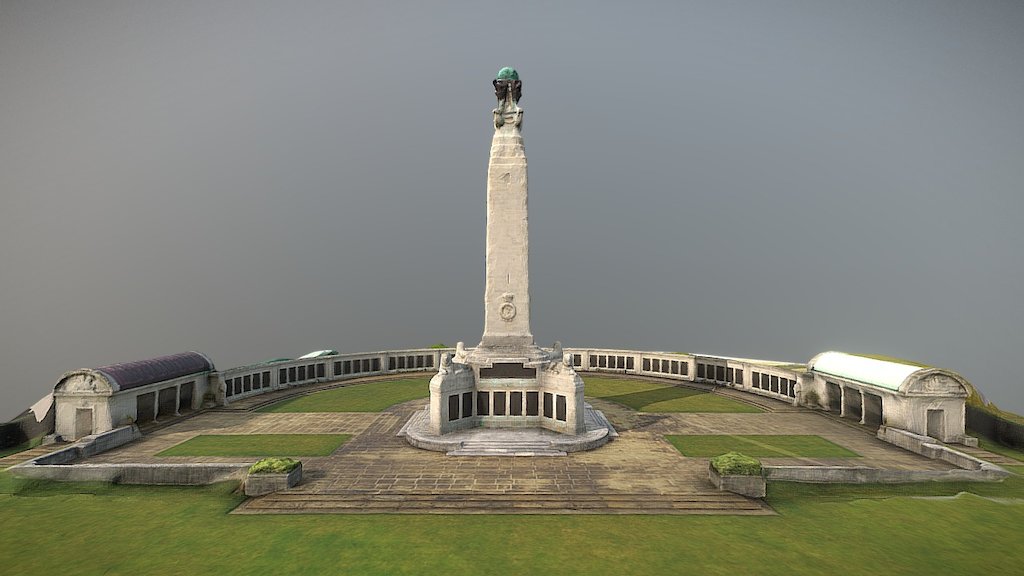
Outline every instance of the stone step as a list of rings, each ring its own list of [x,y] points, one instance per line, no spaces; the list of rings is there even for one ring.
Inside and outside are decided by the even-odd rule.
[[[1001,454],[991,452],[981,448],[971,447],[960,445],[949,445],[949,447],[985,461],[998,465],[1024,465],[1024,462],[1022,462]]]
[[[725,492],[673,494],[563,494],[449,493],[391,493],[379,494],[357,493],[334,493],[322,494],[282,492],[248,500],[233,512],[241,514],[356,513],[510,514],[772,514],[772,509],[760,501]]]
[[[729,492],[721,491],[689,492],[668,494],[660,493],[577,493],[555,492],[493,492],[479,491],[465,492],[437,491],[433,492],[425,491],[410,492],[365,490],[346,490],[326,492],[303,491],[301,487],[261,497],[260,500],[292,501],[325,500],[335,500],[357,498],[380,500],[408,501],[412,500],[437,501],[443,500],[460,502],[475,501],[487,502],[500,501],[566,500],[587,501],[631,501],[641,499],[656,499],[686,501],[716,501],[749,502],[751,499]]]
[[[551,442],[546,440],[540,441],[534,440],[512,441],[488,440],[466,440],[459,443],[464,447],[524,447],[547,448],[551,447]]]
[[[521,440],[509,439],[505,440],[493,439],[480,439],[478,440],[466,440],[461,442],[459,447],[446,453],[450,456],[565,456],[566,452],[553,448],[548,440]]]
[[[445,455],[452,456],[501,456],[524,457],[531,457],[535,456],[542,457],[566,456],[566,452],[550,449],[514,448],[463,448],[449,451]]]

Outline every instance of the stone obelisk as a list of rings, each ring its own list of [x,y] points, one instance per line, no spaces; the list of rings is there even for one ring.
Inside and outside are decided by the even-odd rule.
[[[487,179],[486,276],[484,301],[485,309],[484,331],[479,345],[468,351],[460,341],[453,357],[443,354],[439,370],[430,382],[429,432],[438,436],[475,427],[504,428],[541,428],[573,436],[583,434],[586,429],[583,396],[583,382],[558,343],[549,351],[538,347],[531,332],[530,318],[527,162],[521,132],[523,112],[518,103],[522,94],[522,83],[514,68],[502,68],[493,82],[498,104],[493,111],[494,132],[491,145]]]
[[[485,314],[484,330],[480,346],[484,349],[527,349],[535,344],[530,328],[528,210],[527,164],[521,131],[523,112],[518,105],[522,84],[516,71],[510,68],[502,68],[494,82],[498,106],[493,112],[495,129],[491,144],[487,180],[487,212]]]

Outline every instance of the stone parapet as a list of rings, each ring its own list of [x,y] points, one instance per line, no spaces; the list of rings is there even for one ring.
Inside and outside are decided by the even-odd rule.
[[[745,496],[755,498],[764,498],[766,494],[766,483],[765,478],[761,475],[721,475],[710,462],[709,464],[709,478],[712,483],[717,489],[731,492]]]

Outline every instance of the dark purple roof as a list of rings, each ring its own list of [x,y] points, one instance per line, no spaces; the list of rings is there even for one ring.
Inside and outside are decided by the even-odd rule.
[[[206,356],[196,352],[187,352],[145,360],[111,365],[95,368],[106,376],[122,390],[143,386],[196,373],[214,370],[214,366]]]

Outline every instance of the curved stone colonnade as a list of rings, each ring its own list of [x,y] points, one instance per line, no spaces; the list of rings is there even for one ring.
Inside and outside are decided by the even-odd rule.
[[[760,361],[755,362],[721,357],[666,352],[585,348],[565,348],[564,352],[572,355],[573,365],[577,371],[629,375],[639,375],[730,386],[759,395],[770,397],[796,405],[800,403],[800,382],[807,379],[806,366],[779,362]],[[215,391],[217,404],[226,405],[247,397],[295,386],[314,384],[364,377],[415,372],[436,372],[443,353],[454,354],[456,348],[425,348],[342,354],[314,358],[274,361],[228,369],[211,375],[211,389]]]
[[[564,352],[571,355],[573,367],[579,372],[645,376],[718,385],[800,406],[825,410],[874,428],[884,425],[932,437],[945,442],[969,442],[964,429],[964,400],[967,394],[965,381],[957,374],[945,370],[921,369],[912,381],[897,390],[886,389],[866,381],[816,371],[806,364],[671,352],[589,348],[565,348]],[[311,359],[286,361],[229,369],[220,374],[221,387],[217,398],[218,403],[227,404],[238,399],[291,386],[409,372],[437,371],[443,353],[454,354],[455,348],[396,350],[340,355]],[[943,414],[942,425],[929,427],[929,412]],[[921,387],[918,382],[932,382],[937,377],[947,386]]]
[[[943,370],[910,367],[912,374],[899,386],[882,387],[868,378],[823,372],[814,368],[821,354],[807,364],[801,364],[671,352],[588,348],[565,348],[577,372],[645,376],[723,386],[799,406],[827,410],[873,428],[887,426],[949,442],[971,442],[964,432],[964,403],[969,385],[957,374]],[[213,370],[129,390],[69,394],[63,377],[54,396],[58,414],[57,433],[69,439],[105,432],[128,421],[137,423],[169,411],[180,412],[182,401],[181,382],[189,387],[185,409],[216,405],[228,405],[242,399],[287,388],[376,376],[437,372],[443,353],[454,354],[455,348],[420,348],[330,355],[289,360],[278,360],[217,371]],[[95,403],[95,413],[112,417],[90,419],[91,429],[87,430],[69,417],[63,427],[59,415],[79,412]],[[155,400],[135,397],[153,392],[149,389],[167,391],[168,409],[160,408],[160,393]]]
[[[443,352],[454,353],[454,348],[425,348],[342,354],[301,359],[273,361],[229,369],[214,374],[211,380],[211,387],[217,404],[227,405],[239,400],[272,391],[298,386],[384,375],[417,372],[436,372]]]

